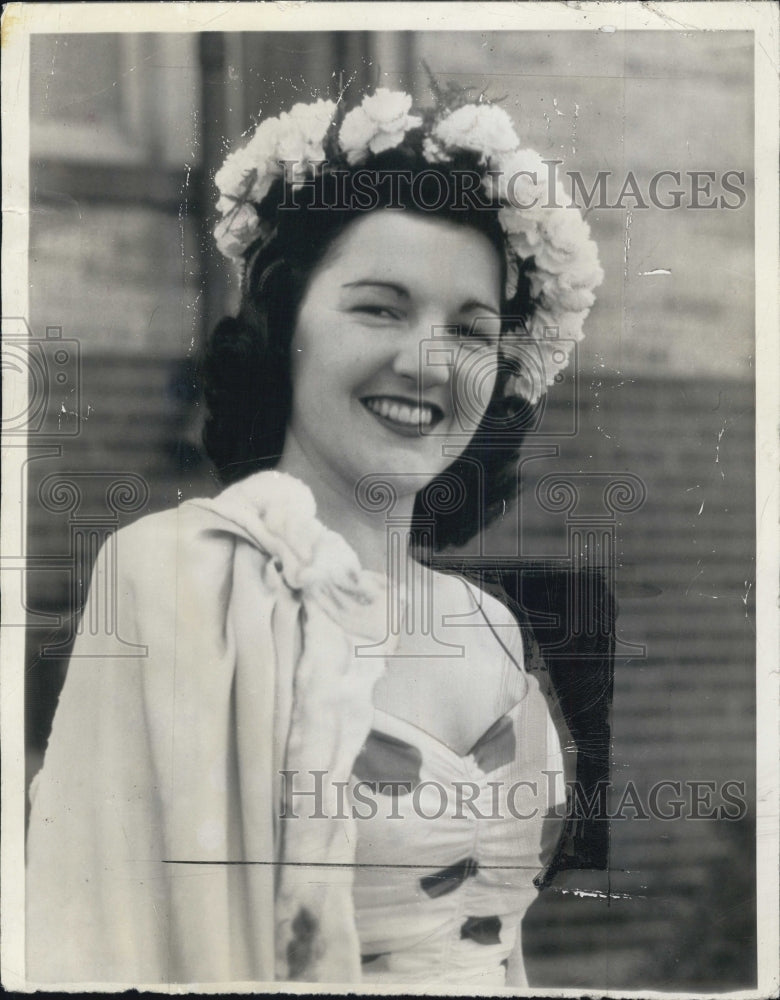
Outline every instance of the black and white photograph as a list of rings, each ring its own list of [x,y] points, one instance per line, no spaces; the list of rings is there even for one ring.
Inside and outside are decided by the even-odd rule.
[[[597,996],[775,996],[778,980],[777,6],[767,3],[395,4],[394,3],[7,4],[3,11],[3,492],[2,497],[3,987],[10,990]]]

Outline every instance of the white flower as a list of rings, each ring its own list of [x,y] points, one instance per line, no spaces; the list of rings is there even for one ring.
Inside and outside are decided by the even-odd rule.
[[[275,179],[283,175],[285,168],[283,161],[288,162],[293,182],[312,172],[314,163],[323,161],[325,139],[336,108],[334,102],[320,100],[310,105],[300,103],[277,118],[266,119],[259,124],[247,145],[230,153],[214,178],[220,193],[216,208],[223,217],[214,231],[219,250],[228,257],[238,258],[258,234],[260,226],[256,211],[252,206],[261,202],[268,193]]]
[[[519,395],[533,405],[538,402],[548,386],[554,384],[556,376],[568,365],[574,346],[574,340],[560,336],[555,314],[541,310],[537,313],[538,323],[532,322],[529,336],[520,338],[505,348],[519,370],[507,387],[510,393]]]
[[[549,208],[548,172],[538,152],[520,147],[511,119],[501,108],[487,104],[470,104],[448,113],[422,140],[422,159],[429,164],[448,164],[458,150],[474,151],[484,169],[482,188],[492,203],[500,205],[499,221],[509,241],[506,295],[512,298],[523,260],[535,309],[523,340],[528,356],[519,360],[519,372],[507,387],[534,404],[568,362],[574,343],[583,337],[583,324],[594,301],[594,291],[604,278],[588,225],[577,208],[568,207],[562,185],[555,185],[555,207]],[[214,232],[221,252],[239,260],[251,244],[273,230],[273,221],[259,218],[256,208],[286,169],[291,184],[315,173],[316,165],[325,161],[325,143],[337,106],[332,102],[319,100],[311,104],[298,103],[277,118],[262,121],[245,147],[230,153],[215,178],[220,194],[216,207],[223,217]],[[380,88],[344,118],[338,137],[343,154],[352,166],[360,165],[370,153],[377,154],[402,144],[408,131],[422,125],[422,118],[411,114],[412,96]],[[326,591],[334,608],[354,588],[355,580],[344,553],[330,552],[326,539],[298,538],[297,543],[310,553],[316,543],[323,554],[304,574],[313,588]],[[343,567],[327,584],[320,571],[328,560]]]
[[[274,178],[282,171],[274,162],[279,133],[279,119],[267,119],[260,124],[247,145],[232,152],[215,176],[215,182],[223,196],[228,196],[238,201],[250,201],[259,202],[266,195]]]
[[[441,146],[433,140],[430,136],[426,136],[423,142],[423,154],[427,162],[432,163],[436,163],[443,162],[446,158],[446,154]]]
[[[511,393],[524,399],[533,406],[538,402],[545,390],[545,387],[536,372],[524,368],[519,374],[512,379],[509,389]]]
[[[259,124],[247,145],[230,154],[214,179],[221,193],[239,200],[247,199],[258,202],[267,194],[275,178],[282,176],[284,168],[280,161],[293,162],[293,173],[299,176],[309,171],[312,162],[321,162],[324,158],[324,142],[335,111],[335,103],[319,100],[311,105],[300,103],[278,117],[266,119]]]
[[[572,312],[581,312],[590,308],[596,299],[591,286],[573,284],[569,275],[551,274],[541,270],[533,270],[530,275],[532,293],[534,297],[543,297],[543,301],[556,310]]]
[[[278,161],[282,160],[293,163],[292,174],[296,178],[312,173],[312,164],[324,161],[324,142],[337,105],[329,101],[319,100],[311,105],[298,103],[287,113],[283,113],[279,118],[280,125],[275,148],[272,155],[273,165],[269,163],[269,169],[275,167],[281,173],[281,168]]]
[[[289,113],[281,116],[282,120],[288,119],[296,125],[304,146],[304,158],[309,161],[322,159],[324,155],[324,141],[336,110],[336,104],[331,101],[319,100],[312,104],[299,103],[293,106]]]
[[[374,94],[365,98],[360,106],[346,115],[339,132],[339,142],[350,164],[354,165],[365,159],[369,152],[376,154],[400,145],[404,140],[406,132],[420,125],[423,119],[409,114],[412,102],[411,96],[401,92],[395,92],[380,87]]]
[[[251,204],[244,203],[236,206],[234,210],[228,213],[215,227],[214,234],[218,248],[224,256],[238,259],[260,231],[260,223],[257,213]]]
[[[586,247],[589,242],[589,228],[577,208],[563,208],[546,209],[541,221],[538,236],[538,244],[535,250],[536,263],[539,268],[558,274],[571,268],[576,262],[578,256],[587,252]]]
[[[499,213],[499,221],[503,229],[509,236],[512,244],[518,254],[524,258],[531,255],[540,238],[539,233],[541,221],[540,212],[530,209],[502,208]]]
[[[256,167],[253,163],[251,157],[247,156],[245,149],[239,149],[228,155],[223,164],[215,176],[215,183],[221,195],[236,199],[244,197],[251,189],[256,177]]]
[[[567,367],[576,341],[582,339],[581,329],[585,314],[560,313],[542,307],[537,309],[531,323],[531,333],[535,343],[536,354],[542,369],[542,375],[545,387],[554,384],[555,376]],[[575,314],[578,318],[578,322],[572,323],[570,318]]]
[[[447,147],[472,150],[481,154],[480,162],[484,164],[491,160],[500,160],[520,145],[511,119],[505,111],[497,106],[488,104],[480,105],[470,104],[457,109],[438,122],[433,131],[434,138]]]
[[[604,277],[604,273],[599,263],[598,252],[595,242],[589,239],[580,244],[569,267],[558,275],[559,281],[569,287],[574,288],[594,288],[601,284]]]
[[[487,192],[507,207],[528,211],[543,205],[547,199],[546,168],[539,154],[529,149],[514,150],[506,155],[493,157],[491,161],[491,170],[485,178],[483,184]]]
[[[547,386],[554,384],[555,377],[568,366],[574,347],[572,340],[561,342],[551,339],[542,339],[538,344],[543,363]]]
[[[236,199],[232,196],[224,195],[220,195],[216,204],[216,208],[220,215],[225,215],[233,208],[236,203]]]
[[[574,343],[583,339],[582,327],[589,310],[575,312],[557,309],[542,305],[537,308],[531,322],[531,332],[533,337],[541,343],[549,344],[554,343],[563,348],[567,354],[573,347]],[[561,367],[565,366],[566,361],[561,359],[556,349],[553,359]]]

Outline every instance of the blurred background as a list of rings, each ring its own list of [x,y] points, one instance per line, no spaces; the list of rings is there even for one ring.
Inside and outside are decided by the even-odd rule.
[[[272,33],[234,34],[66,34],[31,37],[30,281],[31,375],[37,393],[26,470],[28,775],[39,768],[92,558],[104,535],[136,517],[219,489],[200,445],[201,407],[192,374],[207,330],[236,304],[236,277],[213,247],[214,171],[246,128],[294,103],[377,85],[404,88],[423,104],[431,99],[424,64],[443,82],[455,81],[503,101],[525,143],[593,183],[599,170],[610,170],[612,202],[630,170],[644,193],[658,171],[744,171],[747,200],[742,209],[640,208],[629,197],[617,208],[592,207],[587,214],[607,274],[571,373],[551,392],[520,466],[518,505],[482,539],[481,555],[571,559],[573,511],[550,511],[535,486],[553,473],[590,485],[627,475],[641,482],[647,497],[633,512],[606,509],[599,489],[582,490],[591,524],[608,524],[619,616],[612,719],[612,796],[619,802],[628,781],[644,796],[658,780],[742,782],[749,809],[741,821],[628,819],[612,823],[609,872],[566,872],[542,893],[525,924],[532,985],[717,992],[755,983],[754,716],[754,316],[752,158],[753,142],[752,35],[734,32]]]

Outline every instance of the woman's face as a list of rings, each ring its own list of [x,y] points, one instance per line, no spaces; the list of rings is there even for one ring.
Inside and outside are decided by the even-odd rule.
[[[448,466],[465,449],[488,404],[495,383],[500,323],[500,263],[497,251],[485,236],[469,228],[403,211],[382,210],[354,221],[335,243],[312,276],[302,302],[292,342],[293,405],[282,461],[305,477],[309,470],[345,495],[351,495],[358,480],[368,474],[386,474],[400,494],[416,492]]]

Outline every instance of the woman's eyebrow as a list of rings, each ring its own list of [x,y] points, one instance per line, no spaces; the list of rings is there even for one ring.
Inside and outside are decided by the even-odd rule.
[[[368,278],[346,283],[340,287],[345,288],[376,287],[388,289],[400,297],[409,298],[411,293],[403,286],[398,284],[377,279]],[[468,299],[458,309],[458,313],[477,312],[486,312],[497,317],[501,316],[499,310],[477,299]]]
[[[409,297],[409,293],[407,289],[402,286],[397,284],[376,279],[362,279],[356,281],[343,284],[341,288],[348,288],[365,287],[367,286],[385,288],[395,293],[400,297]]]
[[[469,299],[460,307],[460,312],[486,311],[495,316],[500,317],[500,313],[498,309],[479,300]]]

